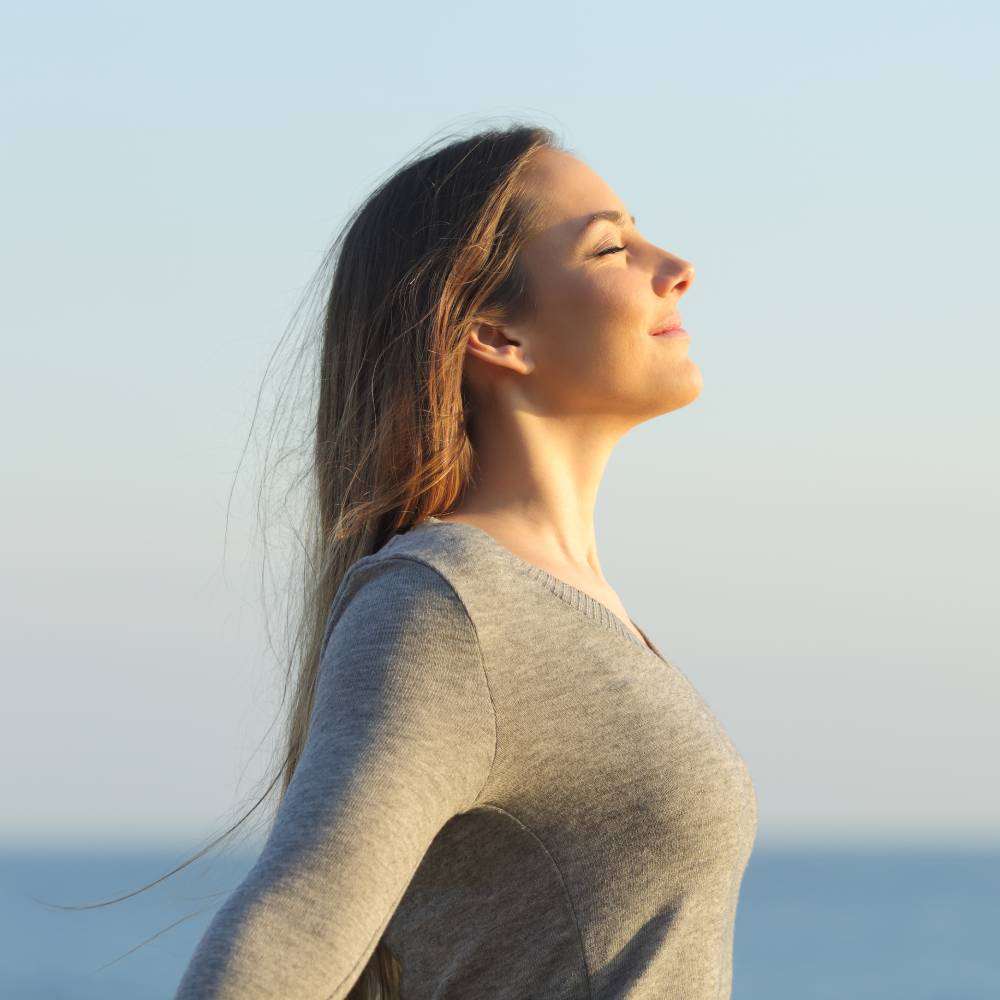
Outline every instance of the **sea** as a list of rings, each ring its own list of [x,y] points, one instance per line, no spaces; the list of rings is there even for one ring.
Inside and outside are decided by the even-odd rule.
[[[734,933],[732,1000],[1000,1000],[1000,847],[897,847],[764,845],[757,842],[743,878]],[[175,848],[131,846],[75,848],[15,847],[0,852],[0,999],[5,1000],[170,1000],[194,948],[216,910],[253,864],[257,851],[218,847],[176,874],[119,902],[109,902],[165,875],[197,850],[197,845]]]

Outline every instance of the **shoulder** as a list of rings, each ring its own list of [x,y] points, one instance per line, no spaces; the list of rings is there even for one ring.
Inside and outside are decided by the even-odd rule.
[[[441,569],[416,555],[382,551],[358,560],[347,570],[333,601],[328,615],[323,641],[324,648],[337,628],[351,630],[360,627],[369,635],[380,629],[403,629],[411,633],[430,632],[455,632],[474,636],[474,627],[465,605],[451,581]]]
[[[476,741],[491,758],[495,748],[495,711],[478,631],[463,602],[442,572],[412,555],[380,553],[358,560],[347,572],[331,607],[321,649],[315,709],[317,718],[351,726],[351,719],[384,719],[391,726],[413,727],[415,732],[448,731],[457,726],[463,740]]]
[[[495,592],[499,581],[497,574],[501,568],[494,549],[479,532],[457,531],[425,521],[404,533],[394,535],[376,552],[358,559],[347,571],[333,600],[324,641],[335,620],[348,604],[359,601],[378,603],[379,599],[402,602],[401,608],[437,610],[442,617],[459,614],[474,618],[471,609],[480,605],[478,594]]]

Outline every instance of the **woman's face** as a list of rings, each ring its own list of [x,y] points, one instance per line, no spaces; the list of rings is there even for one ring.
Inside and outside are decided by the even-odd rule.
[[[627,208],[598,174],[570,154],[546,149],[531,166],[530,182],[544,205],[544,228],[525,247],[523,260],[534,290],[536,310],[528,321],[500,327],[509,345],[520,344],[521,353],[507,351],[501,365],[517,368],[530,377],[515,380],[535,412],[603,416],[631,425],[691,403],[702,390],[702,374],[689,355],[689,339],[682,336],[651,336],[653,330],[679,317],[678,302],[694,280],[693,265],[641,237]],[[586,225],[592,214],[607,210],[620,212],[624,226],[605,218]]]

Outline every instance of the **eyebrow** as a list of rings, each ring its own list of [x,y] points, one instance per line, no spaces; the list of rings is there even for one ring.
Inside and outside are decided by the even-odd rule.
[[[579,243],[592,225],[597,222],[603,220],[608,220],[613,222],[623,228],[626,226],[626,217],[616,210],[603,210],[590,215],[578,234],[576,242]],[[633,214],[630,218],[633,226],[637,223]]]

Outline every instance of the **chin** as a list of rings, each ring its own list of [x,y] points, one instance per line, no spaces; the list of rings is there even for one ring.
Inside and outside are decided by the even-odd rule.
[[[701,371],[696,365],[692,365],[692,394],[689,403],[699,397],[702,391],[704,383]]]
[[[675,381],[671,386],[671,391],[665,400],[659,413],[667,413],[684,407],[695,401],[701,394],[703,387],[703,379],[700,371],[697,367],[692,365],[692,369],[690,375],[684,379]]]

